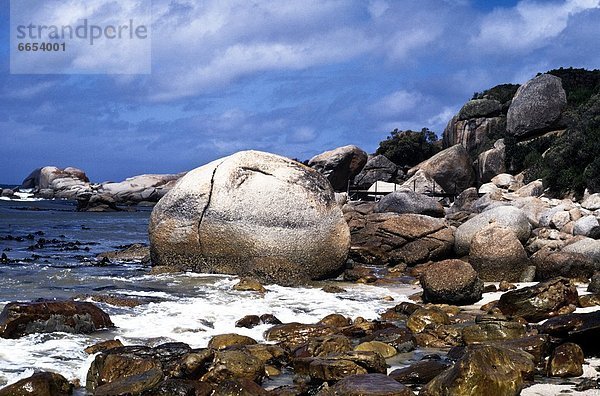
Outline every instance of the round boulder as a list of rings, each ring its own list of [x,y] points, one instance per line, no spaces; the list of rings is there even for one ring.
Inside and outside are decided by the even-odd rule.
[[[561,114],[567,103],[566,93],[563,88],[561,79],[555,76],[547,74],[542,74],[530,80],[521,86],[517,91],[513,99],[507,114],[507,132],[518,137],[525,137],[540,132],[546,131],[556,127]]]
[[[458,227],[455,234],[455,252],[460,255],[465,255],[469,253],[471,242],[476,233],[491,223],[495,223],[497,225],[511,230],[521,242],[525,242],[529,237],[531,230],[531,226],[525,213],[521,210],[511,206],[500,206],[488,210],[472,218]]]
[[[519,282],[521,275],[528,265],[528,258],[523,246],[513,231],[505,228],[492,225],[484,228],[475,234],[472,240],[470,248],[469,261],[482,280],[487,281],[498,281]]]
[[[291,285],[336,274],[343,267],[350,243],[350,233],[341,210],[336,203],[330,183],[318,172],[299,163],[277,155],[255,151],[242,151],[188,172],[157,204],[152,211],[149,227],[150,248],[153,265],[169,266],[182,270],[209,273],[222,273],[256,277],[263,281]]]
[[[384,196],[376,205],[374,211],[377,213],[391,212],[400,213],[409,213],[420,214],[435,217],[443,217],[445,213],[442,205],[435,198],[412,191],[396,191]]]
[[[459,260],[451,259],[432,264],[426,269],[421,276],[420,281],[423,291],[423,301],[434,303],[445,303],[458,305],[471,304],[481,299],[483,290],[483,282],[477,275],[477,273],[469,263]]]

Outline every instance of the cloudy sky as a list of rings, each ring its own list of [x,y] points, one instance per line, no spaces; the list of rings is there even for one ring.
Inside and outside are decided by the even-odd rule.
[[[284,1],[152,0],[151,74],[10,74],[10,23],[9,0],[0,0],[0,183],[18,183],[34,168],[46,165],[75,166],[84,169],[93,181],[118,180],[135,174],[181,172],[242,149],[257,149],[302,159],[341,145],[355,144],[372,153],[392,129],[419,129],[425,126],[440,134],[448,120],[473,93],[501,83],[522,83],[541,71],[562,67],[600,68],[600,0],[507,1],[495,0],[375,0],[350,1],[294,0]],[[108,62],[101,51],[88,62]],[[66,7],[75,0],[64,0]]]

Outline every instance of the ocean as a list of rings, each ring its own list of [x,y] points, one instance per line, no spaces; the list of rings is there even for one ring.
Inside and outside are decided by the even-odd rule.
[[[150,209],[131,212],[93,213],[75,212],[75,202],[55,200],[4,200],[0,201],[0,253],[6,254],[11,263],[0,265],[0,310],[11,301],[31,301],[39,299],[68,299],[75,298],[92,301],[90,296],[111,295],[141,299],[145,303],[134,307],[125,307],[94,302],[111,316],[117,328],[88,335],[58,333],[29,335],[15,340],[0,338],[0,387],[31,375],[34,371],[45,370],[54,371],[82,385],[75,394],[85,395],[85,377],[93,356],[86,355],[84,348],[103,340],[119,339],[126,345],[156,345],[177,340],[193,347],[205,347],[212,335],[235,332],[264,342],[263,333],[271,325],[261,325],[251,329],[234,327],[237,320],[248,314],[273,314],[283,322],[315,323],[328,314],[337,313],[353,318],[376,319],[383,311],[407,299],[407,295],[416,291],[416,286],[386,287],[335,282],[347,291],[339,294],[326,293],[320,289],[331,282],[318,282],[304,287],[286,287],[266,285],[268,292],[263,295],[231,290],[238,280],[235,276],[203,274],[177,274],[149,275],[150,268],[139,262],[100,265],[96,257],[100,253],[114,250],[133,243],[148,243],[147,229]],[[266,388],[291,382],[291,375],[264,382]],[[387,301],[386,296],[392,296],[395,301]]]

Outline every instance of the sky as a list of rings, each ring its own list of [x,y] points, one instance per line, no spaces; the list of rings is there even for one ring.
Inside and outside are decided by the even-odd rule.
[[[542,72],[561,67],[600,68],[600,0],[503,1],[499,0],[339,0],[238,1],[228,0],[151,0],[150,74],[120,74],[118,65],[107,73],[77,74],[65,69],[62,74],[11,74],[11,18],[9,0],[0,0],[0,183],[18,184],[35,168],[48,165],[81,167],[93,182],[116,181],[141,173],[175,173],[190,170],[217,158],[245,149],[261,150],[303,160],[336,147],[355,144],[371,154],[392,129],[431,129],[440,135],[448,121],[473,94],[502,83],[522,83]],[[95,54],[84,59],[89,67],[102,67],[118,58],[106,48],[97,47]],[[62,11],[69,15],[68,9],[80,0],[63,0]],[[105,5],[113,0],[85,0]],[[69,61],[82,63],[82,57]]]

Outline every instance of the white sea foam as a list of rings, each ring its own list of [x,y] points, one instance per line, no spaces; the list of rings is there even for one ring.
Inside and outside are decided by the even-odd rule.
[[[125,345],[140,344],[154,345],[165,342],[178,341],[187,343],[193,347],[205,347],[211,337],[217,334],[234,332],[252,337],[260,341],[264,340],[263,333],[271,325],[261,325],[251,329],[235,328],[235,322],[245,315],[271,313],[284,322],[314,323],[330,313],[339,313],[353,318],[361,316],[367,319],[375,319],[384,310],[406,300],[406,294],[412,293],[412,286],[402,289],[391,289],[365,285],[343,285],[348,291],[344,293],[334,294],[324,292],[318,288],[294,288],[269,285],[264,296],[258,293],[233,291],[232,287],[237,281],[236,277],[190,274],[173,276],[162,277],[165,282],[187,288],[189,297],[180,298],[162,291],[135,291],[123,290],[123,294],[145,297],[158,297],[165,300],[142,305],[132,308],[113,307],[105,304],[98,304],[110,313],[112,320],[118,328],[113,331],[100,332],[89,336],[58,333],[30,335],[16,340],[0,339],[0,385],[13,382],[31,375],[33,368],[58,372],[72,380],[77,378],[83,386],[91,358],[82,351],[85,347],[103,340],[116,338],[122,340]],[[384,296],[392,296],[395,301],[382,300]]]

